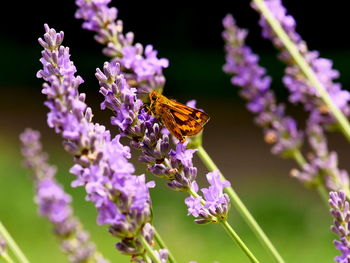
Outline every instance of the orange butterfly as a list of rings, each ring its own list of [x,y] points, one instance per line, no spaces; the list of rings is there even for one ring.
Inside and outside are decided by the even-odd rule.
[[[167,98],[156,91],[152,91],[149,95],[150,101],[150,107],[149,109],[154,116],[156,118],[163,123],[170,132],[173,135],[182,143],[185,141],[187,136],[193,136],[197,134],[202,131],[204,125],[209,121],[210,117],[205,113],[201,111],[187,106],[173,100]]]

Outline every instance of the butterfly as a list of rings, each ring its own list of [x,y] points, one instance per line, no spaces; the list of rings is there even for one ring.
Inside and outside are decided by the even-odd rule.
[[[178,102],[174,100],[169,99],[155,90],[149,93],[150,104],[149,109],[153,116],[163,123],[173,136],[174,135],[182,144],[186,139],[186,137],[195,135],[202,131],[203,127],[210,119],[209,115],[199,110],[189,107]]]

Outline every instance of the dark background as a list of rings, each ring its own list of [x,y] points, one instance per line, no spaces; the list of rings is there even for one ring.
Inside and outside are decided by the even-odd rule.
[[[159,52],[159,56],[170,59],[170,67],[163,72],[168,80],[164,91],[167,96],[183,102],[195,98],[200,108],[204,108],[212,117],[204,132],[204,145],[219,167],[227,177],[288,262],[330,262],[337,252],[332,245],[333,236],[329,230],[331,221],[326,208],[315,191],[310,191],[289,176],[289,170],[296,166],[292,160],[284,160],[270,154],[270,147],[264,144],[260,129],[253,124],[253,116],[246,111],[244,103],[238,96],[238,89],[230,85],[229,78],[221,70],[224,60],[221,19],[229,12],[234,15],[239,26],[249,29],[248,43],[261,57],[261,64],[268,68],[268,72],[274,79],[273,88],[281,101],[287,101],[288,94],[280,81],[285,67],[275,58],[276,53],[270,42],[261,38],[257,13],[249,7],[249,1],[213,1],[207,4],[197,1],[156,2],[144,1],[111,1],[119,10],[118,17],[124,21],[125,31],[134,31],[137,42],[153,45]],[[79,91],[87,93],[87,102],[93,109],[96,121],[109,126],[110,111],[100,112],[99,105],[102,101],[94,75],[96,67],[101,67],[106,59],[101,52],[102,46],[94,41],[92,32],[81,29],[81,21],[74,18],[75,6],[73,1],[10,1],[1,7],[0,27],[0,219],[8,228],[33,262],[65,262],[50,234],[50,226],[45,220],[37,216],[32,199],[32,185],[21,165],[18,138],[19,133],[28,126],[42,131],[45,150],[49,152],[53,163],[59,167],[58,179],[74,197],[74,207],[98,244],[100,250],[115,262],[119,258],[113,250],[113,240],[106,232],[104,227],[97,227],[95,223],[95,210],[83,198],[84,190],[69,188],[72,177],[67,171],[72,164],[71,158],[62,150],[60,138],[46,125],[46,109],[43,105],[45,97],[40,93],[42,81],[34,76],[41,65],[39,61],[41,48],[36,40],[44,34],[43,24],[47,23],[52,27],[65,32],[64,45],[70,47],[73,60],[85,82]],[[229,242],[224,233],[215,226],[198,227],[193,224],[191,217],[187,217],[183,203],[184,195],[167,190],[162,181],[157,181],[158,186],[152,193],[156,214],[156,225],[181,262],[196,260],[200,262],[247,262],[241,252]],[[349,64],[350,50],[348,10],[344,1],[305,1],[283,1],[289,11],[297,21],[297,30],[307,42],[310,48],[320,50],[323,57],[332,58],[336,69],[340,70],[342,84],[347,90],[350,83]],[[233,211],[230,219],[235,228],[260,259],[269,261],[265,253],[237,214]],[[337,150],[340,156],[341,167],[350,168],[348,160],[348,145],[341,134],[330,134],[330,147]],[[300,107],[289,105],[288,111],[302,123],[305,115]],[[199,168],[198,178],[201,183],[206,170],[196,158],[195,163]],[[144,173],[144,167],[134,160],[139,173]],[[191,244],[191,252],[183,248],[187,244]],[[128,258],[120,257],[125,263]]]
[[[220,36],[222,29],[221,20],[225,14],[232,13],[241,27],[248,28],[250,32],[248,42],[257,52],[264,53],[274,52],[269,41],[263,40],[260,36],[260,29],[257,24],[258,16],[256,12],[250,8],[249,1],[217,1],[206,4],[195,1],[159,2],[150,3],[146,1],[112,1],[112,5],[117,6],[119,10],[119,18],[124,21],[125,32],[134,31],[137,41],[145,45],[152,44],[159,51],[160,55],[170,59],[170,68],[165,71],[169,80],[168,91],[199,89],[185,82],[171,81],[173,76],[179,73],[186,73],[185,67],[203,65],[201,71],[212,72],[216,78],[220,69],[217,64],[223,64],[222,41]],[[8,51],[2,53],[2,71],[0,83],[13,85],[17,84],[36,85],[41,82],[32,77],[39,65],[35,65],[40,49],[36,39],[43,34],[43,24],[47,23],[58,30],[63,30],[66,36],[65,45],[71,47],[73,58],[83,76],[91,65],[101,63],[104,59],[99,53],[101,46],[92,39],[92,32],[80,30],[81,20],[74,19],[75,6],[73,1],[64,1],[56,2],[40,0],[36,1],[7,1],[1,16],[1,46]],[[285,5],[298,22],[298,32],[306,39],[310,49],[318,49],[326,52],[335,51],[348,51],[350,40],[344,32],[348,24],[348,14],[343,1],[337,0],[330,2],[324,1],[318,2],[300,1],[284,1]],[[202,60],[198,63],[185,61],[187,57],[200,56]],[[217,83],[215,88],[221,87],[221,91],[227,90]],[[26,61],[32,57],[32,64]],[[91,64],[86,65],[85,60],[89,60]],[[272,71],[272,75],[277,74]]]

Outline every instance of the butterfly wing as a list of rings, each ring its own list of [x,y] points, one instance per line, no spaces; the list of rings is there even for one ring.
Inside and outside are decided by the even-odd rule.
[[[185,136],[187,135],[183,135],[182,131],[179,126],[175,120],[175,118],[169,110],[164,108],[159,113],[162,122],[170,132],[173,135],[182,143],[185,141]]]
[[[156,118],[158,116],[171,133],[178,139],[182,142],[184,142],[186,136],[192,136],[197,134],[202,131],[203,127],[209,119],[209,116],[205,113],[196,109],[187,106],[173,100],[169,100],[164,96],[159,94],[157,98],[157,102],[155,105]]]
[[[168,100],[168,102],[166,105],[171,111],[175,113],[176,112],[181,120],[183,120],[185,115],[186,116],[190,118],[190,119],[194,120],[202,126],[203,126],[208,122],[210,118],[209,115],[202,111],[192,108],[180,103],[173,100]]]
[[[175,122],[178,128],[180,129],[183,136],[192,136],[198,134],[201,130],[202,132],[203,127],[199,122],[192,118],[188,115],[182,112],[173,110],[169,110],[171,115],[172,115]]]

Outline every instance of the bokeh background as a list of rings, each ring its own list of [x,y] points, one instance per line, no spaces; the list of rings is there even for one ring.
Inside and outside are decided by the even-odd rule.
[[[220,36],[222,28],[221,19],[228,12],[233,13],[241,27],[249,28],[250,33],[248,42],[261,57],[261,63],[268,68],[268,73],[274,77],[273,88],[281,101],[287,101],[287,93],[280,81],[283,74],[283,65],[275,58],[276,52],[268,41],[261,39],[257,22],[258,16],[249,6],[249,1],[230,1],[217,1],[208,3],[193,1],[160,2],[138,1],[111,1],[119,10],[119,18],[124,21],[125,31],[134,31],[137,42],[154,45],[160,56],[170,59],[170,66],[164,73],[167,79],[165,95],[183,102],[196,98],[199,106],[212,116],[204,131],[204,145],[207,150],[281,253],[288,262],[331,262],[339,252],[333,248],[332,241],[335,237],[329,229],[331,222],[327,207],[323,204],[315,191],[306,188],[289,176],[290,169],[296,166],[294,162],[271,155],[269,146],[264,144],[261,130],[253,124],[253,116],[246,111],[244,102],[238,97],[238,89],[230,85],[229,78],[221,70],[224,61],[223,44]],[[58,179],[74,199],[73,204],[76,213],[90,232],[100,251],[113,262],[128,262],[128,257],[120,255],[114,248],[115,241],[107,232],[106,227],[96,226],[96,213],[91,204],[85,201],[83,189],[69,187],[73,177],[68,171],[73,159],[62,150],[60,138],[46,124],[46,109],[43,105],[44,97],[40,92],[42,81],[35,78],[36,71],[42,66],[39,62],[40,50],[37,40],[43,33],[43,23],[65,32],[65,45],[70,47],[73,60],[85,82],[79,91],[87,93],[87,102],[93,109],[95,115],[94,120],[109,127],[110,111],[101,112],[99,108],[102,98],[98,92],[99,87],[94,75],[95,69],[102,66],[106,59],[101,52],[102,47],[93,41],[93,33],[81,29],[81,22],[74,19],[74,1],[38,1],[6,1],[0,20],[0,218],[32,262],[37,263],[50,263],[67,262],[65,256],[61,254],[48,222],[37,215],[36,206],[33,202],[33,188],[28,172],[21,165],[18,136],[27,126],[41,130],[45,149],[50,155],[50,161],[58,167]],[[151,192],[155,213],[155,225],[180,263],[195,260],[199,262],[249,262],[243,254],[229,239],[221,227],[215,225],[200,226],[193,223],[193,218],[187,216],[183,194],[168,190],[164,181],[156,180],[158,186]],[[320,50],[323,56],[333,59],[335,68],[341,71],[340,80],[345,88],[349,88],[350,78],[349,70],[350,44],[347,30],[349,23],[345,2],[338,0],[319,2],[295,0],[283,2],[298,22],[298,29],[311,48]],[[229,219],[234,228],[262,262],[272,262],[233,207]],[[341,167],[349,169],[349,146],[340,134],[330,134],[330,147],[337,150],[340,156]],[[289,113],[300,119],[303,126],[304,112],[299,106],[289,105]],[[198,179],[203,186],[206,170],[196,157],[195,162],[199,169]],[[145,167],[133,159],[139,173],[145,173]],[[155,179],[148,175],[149,180]]]

